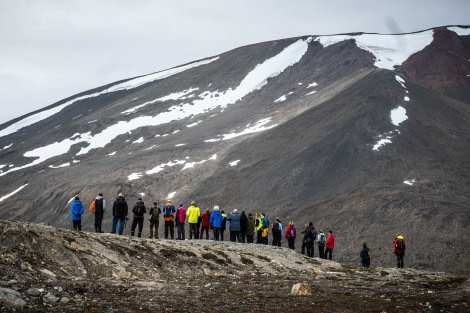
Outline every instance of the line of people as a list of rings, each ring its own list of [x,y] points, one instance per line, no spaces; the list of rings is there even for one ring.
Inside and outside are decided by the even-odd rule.
[[[228,215],[216,205],[212,211],[206,210],[203,214],[194,200],[189,207],[184,209],[183,203],[179,203],[179,207],[175,208],[170,198],[161,209],[155,201],[149,211],[149,238],[158,239],[160,215],[163,215],[165,239],[175,239],[175,225],[177,229],[177,240],[186,240],[185,223],[189,224],[189,239],[209,239],[209,230],[212,230],[212,239],[216,241],[224,241],[224,233],[227,228],[227,221],[231,242],[253,243],[256,235],[256,244],[268,244],[268,235],[271,228],[273,246],[281,246],[282,236],[287,239],[289,248],[295,250],[295,241],[297,237],[297,233],[294,222],[290,221],[285,229],[280,219],[276,217],[271,227],[268,217],[264,213],[256,212],[254,217],[252,213],[239,212],[236,208]],[[302,232],[303,236],[301,253],[305,255],[305,249],[310,257],[314,257],[314,242],[318,243],[319,257],[332,259],[332,252],[334,248],[334,234],[330,231],[327,239],[321,229],[319,235],[317,233],[311,221]],[[113,204],[112,211],[113,216],[111,233],[122,235],[127,223],[129,212],[128,204],[123,193],[119,193]],[[137,228],[137,237],[141,237],[147,209],[142,199],[139,197],[132,209],[133,217],[130,235],[134,236]],[[106,208],[106,202],[101,192],[90,205],[89,211],[95,215],[95,232],[102,233],[102,221]],[[81,230],[81,217],[84,212],[84,207],[77,196],[71,206],[71,212],[74,230]]]
[[[186,209],[181,202],[176,210],[170,198],[161,209],[155,201],[149,211],[150,238],[159,239],[158,234],[160,215],[163,214],[164,228],[164,239],[174,239],[174,228],[177,228],[177,240],[186,240],[185,226],[186,220],[189,226],[189,239],[209,239],[209,230],[212,230],[212,239],[216,241],[224,241],[224,233],[227,228],[227,221],[231,242],[253,243],[256,234],[256,244],[268,244],[269,229],[271,229],[273,246],[281,246],[281,241],[283,236],[287,239],[289,248],[295,250],[295,243],[297,236],[297,232],[294,221],[290,221],[285,229],[280,219],[276,217],[271,227],[268,217],[263,213],[257,212],[253,218],[252,213],[239,212],[236,208],[228,215],[218,206],[214,206],[212,211],[201,212],[195,201]],[[301,254],[314,258],[314,245],[317,244],[319,257],[331,260],[335,238],[332,231],[328,231],[328,236],[320,229],[318,234],[311,222],[306,224],[301,232],[302,236]],[[111,233],[115,233],[119,222],[118,234],[122,235],[128,219],[128,205],[123,193],[119,193],[113,204],[112,212],[113,216]],[[137,227],[137,237],[141,237],[144,223],[144,216],[148,212],[143,201],[140,197],[132,209],[133,217],[130,235],[134,236]],[[102,221],[106,208],[106,202],[101,192],[90,205],[89,210],[95,217],[94,225],[95,232],[102,233]],[[81,231],[81,219],[85,209],[82,203],[77,195],[71,206],[71,217],[73,224],[73,229]],[[404,268],[405,242],[403,236],[398,234],[393,243],[398,268]],[[370,265],[369,249],[365,242],[360,253],[361,263],[367,269]]]

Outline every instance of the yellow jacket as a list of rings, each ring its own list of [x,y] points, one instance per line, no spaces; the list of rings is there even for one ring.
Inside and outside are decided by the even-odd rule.
[[[187,218],[188,216],[188,223],[198,223],[198,219],[200,215],[200,209],[196,206],[191,206],[187,209],[186,214]]]

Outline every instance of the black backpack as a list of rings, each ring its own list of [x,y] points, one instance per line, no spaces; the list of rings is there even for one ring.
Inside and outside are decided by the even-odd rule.
[[[127,204],[124,198],[118,198],[116,201],[116,213],[118,216],[122,216],[126,214],[126,208]]]
[[[396,245],[396,249],[401,251],[405,250],[405,245],[404,241],[400,239],[401,240],[398,240]]]
[[[145,207],[143,203],[137,203],[134,207],[133,211],[135,214],[135,215],[139,216],[143,216],[146,211]]]
[[[316,236],[316,232],[314,228],[313,227],[309,227],[307,230],[307,237],[311,239],[313,241],[314,241]]]
[[[279,233],[280,231],[279,224],[278,222],[274,222],[273,226],[272,227],[272,232],[275,233]]]
[[[98,214],[102,214],[104,213],[103,206],[103,198],[99,198],[101,199],[95,199],[95,213]]]

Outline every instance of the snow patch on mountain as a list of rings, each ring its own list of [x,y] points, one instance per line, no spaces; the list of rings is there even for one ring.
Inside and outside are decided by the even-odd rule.
[[[29,151],[24,154],[25,157],[38,157],[33,162],[0,174],[0,176],[4,175],[12,171],[21,169],[35,165],[55,156],[67,153],[70,149],[72,145],[86,141],[90,145],[81,148],[77,155],[82,155],[86,154],[93,149],[103,148],[115,138],[120,135],[128,133],[136,129],[147,126],[156,126],[174,121],[179,120],[201,114],[219,107],[223,109],[229,105],[234,103],[253,91],[261,88],[267,84],[269,78],[277,76],[287,68],[299,62],[307,50],[312,39],[311,37],[305,40],[301,39],[288,46],[277,55],[259,64],[243,79],[238,87],[234,90],[230,89],[222,93],[217,92],[218,96],[213,98],[214,93],[208,92],[202,93],[206,96],[201,99],[197,99],[190,103],[184,103],[170,107],[167,111],[161,113],[154,116],[142,116],[126,121],[121,121],[104,129],[103,131],[92,136],[90,132],[75,135],[71,138]],[[248,129],[238,134],[229,134],[224,136],[223,140],[229,139],[239,136],[268,129],[275,126],[263,127],[269,120],[256,124],[253,129]],[[113,90],[139,85],[144,80],[138,80],[131,84],[130,81],[123,83],[121,87],[115,87]]]
[[[421,50],[432,42],[433,38],[433,33],[432,29],[427,31],[410,34],[391,35],[371,34],[349,35],[341,35],[319,36],[314,40],[320,42],[325,48],[331,45],[347,40],[354,39],[358,48],[371,52],[375,56],[376,60],[374,65],[379,68],[394,70],[394,66],[400,65],[413,54]]]
[[[20,191],[28,185],[29,184],[25,184],[23,185],[12,192],[4,196],[0,197],[0,202],[1,202],[7,199]]]
[[[395,124],[393,125],[398,126],[403,122],[408,119],[405,108],[404,108],[401,106],[399,106],[391,111],[391,116],[392,124]]]
[[[208,64],[219,59],[219,56],[213,58],[191,63],[183,66],[177,67],[152,74],[129,80],[125,82],[114,85],[102,91],[78,97],[73,99],[53,108],[34,114],[15,123],[0,131],[0,137],[13,133],[24,127],[31,125],[47,118],[59,112],[64,108],[75,102],[86,99],[100,96],[100,95],[121,90],[126,90],[139,87],[144,84],[169,77],[182,72],[199,66]]]
[[[408,117],[406,114],[406,110],[403,106],[399,106],[391,111],[390,114],[390,118],[393,125],[398,126],[402,123],[408,119]],[[373,146],[372,150],[378,151],[380,147],[384,146],[386,144],[392,143],[391,138],[392,140],[394,132],[399,133],[397,129],[395,131],[391,131],[387,134],[381,135],[379,136],[380,140]],[[405,81],[397,75],[395,77],[397,81],[405,90],[407,93],[407,89],[405,85]],[[405,96],[403,100],[407,102],[411,99],[407,96]],[[384,138],[380,138],[384,136]]]

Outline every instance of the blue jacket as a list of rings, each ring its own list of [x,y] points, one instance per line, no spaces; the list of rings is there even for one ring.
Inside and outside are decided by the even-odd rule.
[[[239,213],[237,212],[233,213],[232,213],[228,216],[227,221],[230,221],[229,228],[230,231],[241,231],[240,219],[241,217]]]
[[[210,219],[210,223],[211,223],[213,228],[221,228],[223,219],[221,212],[218,210],[214,210],[211,214]]]
[[[82,219],[82,215],[84,212],[84,207],[81,201],[79,200],[75,200],[72,204],[70,210],[71,208],[71,220],[80,220]]]

